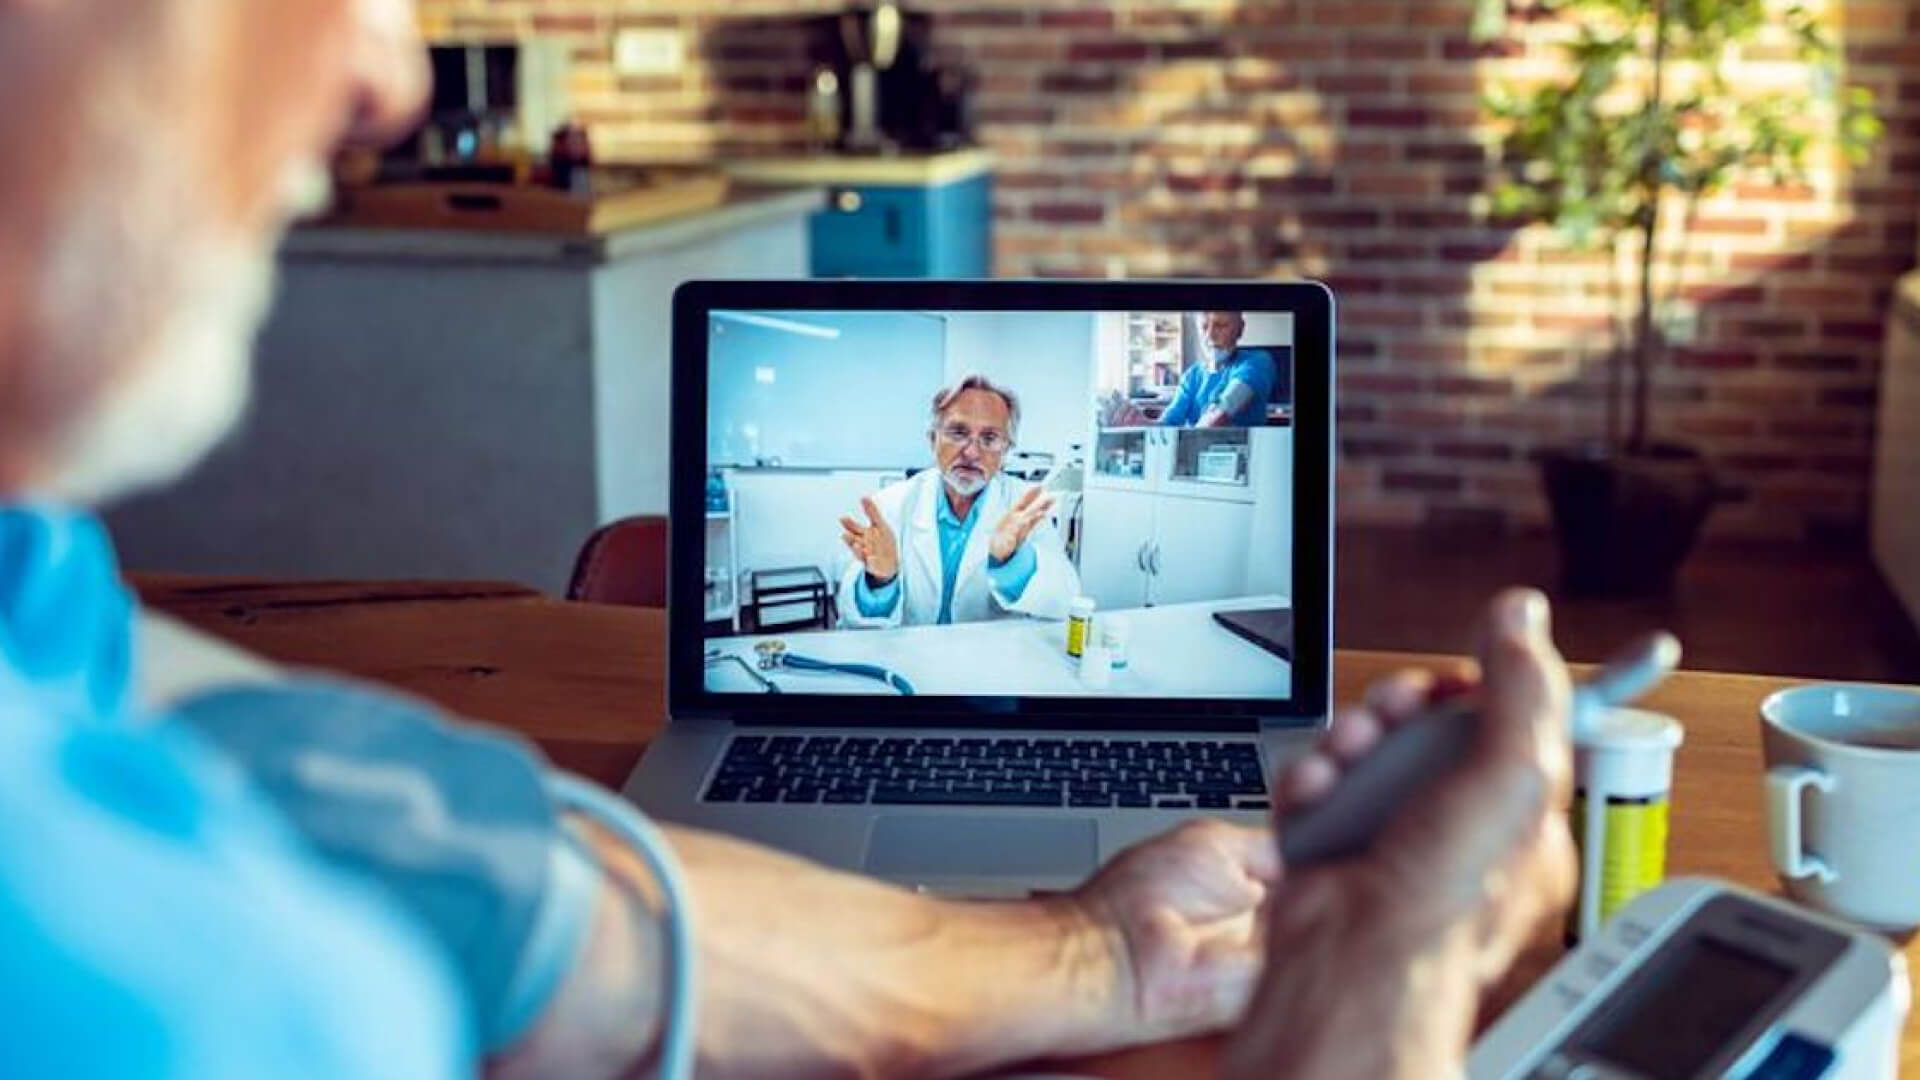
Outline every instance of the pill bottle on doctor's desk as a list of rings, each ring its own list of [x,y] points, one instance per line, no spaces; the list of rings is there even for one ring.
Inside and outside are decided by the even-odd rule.
[[[1081,658],[1092,640],[1093,628],[1093,618],[1096,607],[1095,600],[1082,596],[1074,599],[1071,605],[1067,630],[1066,649],[1069,656],[1076,659]]]
[[[1130,633],[1130,626],[1125,616],[1109,614],[1099,620],[1097,637],[1110,654],[1112,670],[1116,671],[1124,671],[1128,667],[1127,654]]]

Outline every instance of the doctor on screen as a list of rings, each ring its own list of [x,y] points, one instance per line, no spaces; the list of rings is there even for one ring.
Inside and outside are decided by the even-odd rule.
[[[841,579],[839,594],[842,626],[867,628],[975,622],[1014,614],[1064,620],[1079,588],[1078,577],[1050,520],[1053,498],[1000,472],[1017,434],[1020,408],[1015,394],[980,375],[969,375],[934,395],[929,436],[937,465],[861,500],[861,514],[840,518],[844,541],[854,557]]]

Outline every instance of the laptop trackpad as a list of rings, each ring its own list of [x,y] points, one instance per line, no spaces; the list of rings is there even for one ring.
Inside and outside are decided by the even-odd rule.
[[[943,813],[886,815],[876,819],[866,852],[865,870],[877,876],[906,880],[975,877],[1065,878],[1078,881],[1098,866],[1098,829],[1094,819],[1050,816],[971,816]]]

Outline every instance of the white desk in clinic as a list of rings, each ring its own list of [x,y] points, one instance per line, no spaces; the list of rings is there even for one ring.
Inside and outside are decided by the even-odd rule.
[[[1095,613],[1096,624],[1103,615],[1124,615],[1129,623],[1128,667],[1115,672],[1104,690],[1089,689],[1079,680],[1078,661],[1065,654],[1066,623],[1018,617],[973,623],[878,630],[842,630],[733,636],[707,640],[706,686],[710,691],[752,693],[764,690],[738,664],[711,659],[717,655],[736,655],[750,666],[756,664],[755,644],[772,638],[784,642],[789,652],[829,662],[880,665],[906,678],[920,695],[1284,698],[1291,689],[1291,663],[1217,624],[1213,612],[1291,606],[1285,596],[1261,596]],[[888,694],[893,691],[875,679],[835,672],[812,672],[785,668],[765,673],[786,693]]]

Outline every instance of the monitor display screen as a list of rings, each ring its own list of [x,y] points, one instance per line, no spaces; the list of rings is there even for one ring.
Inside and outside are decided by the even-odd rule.
[[[1797,969],[1711,937],[1693,936],[1672,947],[1657,974],[1634,986],[1633,995],[1584,1036],[1580,1048],[1587,1057],[1657,1080],[1689,1080],[1697,1075],[1738,1036],[1767,1013],[1779,994],[1792,982]]]
[[[1286,311],[1046,310],[803,310],[714,308],[706,313],[704,625],[705,689],[711,693],[1284,700],[1293,692],[1295,315]]]

